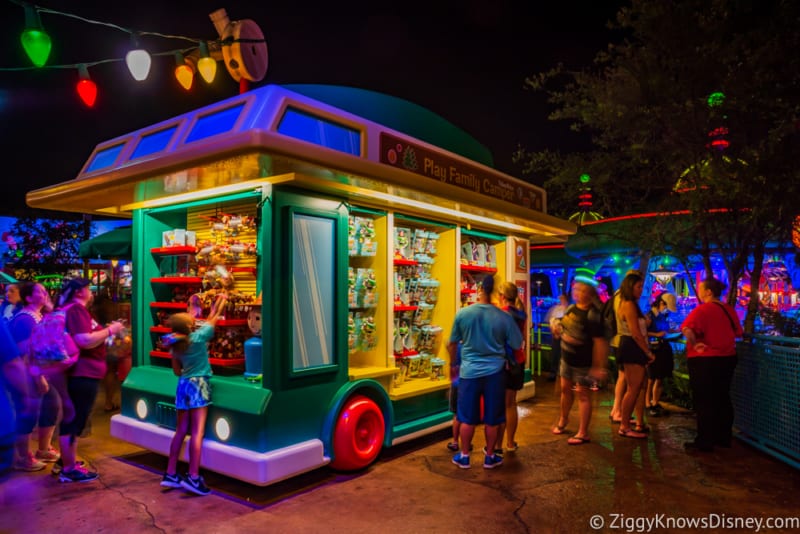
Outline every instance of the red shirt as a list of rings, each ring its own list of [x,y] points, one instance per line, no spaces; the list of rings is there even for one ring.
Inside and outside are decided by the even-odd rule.
[[[99,379],[103,379],[106,373],[106,346],[104,342],[97,346],[89,349],[81,348],[78,360],[69,373],[73,376]],[[79,334],[92,332],[104,329],[103,325],[99,325],[83,305],[77,303],[70,306],[66,311],[66,329],[73,338]]]
[[[707,348],[701,353],[697,352],[694,347],[687,345],[687,358],[698,357],[732,356],[736,354],[735,338],[743,336],[743,331],[735,311],[732,307],[724,303],[708,302],[700,305],[691,312],[681,325],[681,329],[690,328],[695,334],[696,341],[705,343]]]

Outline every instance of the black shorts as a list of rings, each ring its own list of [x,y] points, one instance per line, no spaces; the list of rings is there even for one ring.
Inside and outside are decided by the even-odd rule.
[[[513,373],[507,369],[504,371],[505,375],[506,383],[506,389],[509,390],[519,391],[523,389],[524,381],[524,367],[520,365],[517,372]]]
[[[651,345],[651,349],[656,357],[655,361],[650,364],[647,368],[647,376],[651,379],[664,379],[672,376],[674,368],[674,357],[672,347],[668,341],[660,341]]]
[[[648,359],[644,351],[637,344],[633,337],[629,336],[621,336],[618,350],[617,351],[617,361],[623,365],[628,364],[635,364],[644,366],[648,364]]]

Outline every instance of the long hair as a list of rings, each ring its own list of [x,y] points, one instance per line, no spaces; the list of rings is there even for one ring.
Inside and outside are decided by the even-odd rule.
[[[173,356],[179,356],[185,352],[188,348],[190,343],[189,336],[191,333],[194,320],[192,316],[188,313],[183,312],[174,314],[169,318],[169,325],[173,331],[170,335],[170,350]]]
[[[634,288],[636,284],[643,281],[643,277],[637,273],[628,273],[623,280],[620,287],[620,295],[623,301],[630,301],[634,303],[636,307],[637,313],[639,316],[643,316],[637,300],[634,294]]]

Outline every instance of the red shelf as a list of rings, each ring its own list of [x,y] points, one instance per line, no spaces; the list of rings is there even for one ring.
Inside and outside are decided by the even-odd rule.
[[[192,246],[175,246],[171,247],[164,247],[152,248],[151,251],[152,254],[165,255],[194,254],[196,253],[196,247]]]
[[[209,358],[210,365],[213,365],[223,367],[239,366],[244,364],[245,360],[244,358],[232,358],[228,359],[214,358]],[[169,352],[157,351],[150,351],[150,356],[152,357],[164,359],[171,359],[171,355]]]
[[[245,358],[228,358],[224,359],[220,358],[209,358],[210,365],[214,365],[223,367],[242,366],[245,362]]]
[[[247,325],[247,319],[221,319],[217,321],[216,326],[224,327],[245,326]]]
[[[464,271],[481,272],[496,273],[498,268],[492,267],[481,266],[473,265],[467,265],[461,264],[461,270]]]
[[[198,277],[183,277],[178,276],[174,277],[161,277],[151,278],[151,282],[155,283],[172,284],[193,284],[198,285],[202,283],[202,278]]]
[[[172,332],[171,328],[164,326],[154,326],[150,328],[150,332],[157,333],[167,334]]]
[[[418,309],[418,306],[408,306],[402,305],[404,306],[394,306],[394,312],[410,311],[414,311]]]
[[[151,308],[174,309],[185,311],[188,309],[187,303],[177,302],[151,302],[150,305]]]
[[[462,291],[461,289],[461,294],[464,295],[469,294],[473,294],[477,293],[477,290],[473,289],[463,289]]]
[[[394,259],[394,265],[406,265],[411,266],[418,265],[418,262],[414,260],[404,259]]]

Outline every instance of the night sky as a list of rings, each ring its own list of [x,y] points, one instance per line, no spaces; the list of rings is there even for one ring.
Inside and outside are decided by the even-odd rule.
[[[212,40],[217,36],[208,14],[224,7],[231,20],[253,19],[264,32],[269,51],[269,66],[265,79],[253,85],[311,83],[352,86],[397,96],[428,108],[474,136],[492,151],[497,169],[521,177],[510,158],[518,143],[533,149],[549,148],[567,150],[576,141],[564,126],[547,122],[548,109],[543,96],[523,89],[524,77],[562,63],[576,69],[590,64],[597,51],[604,49],[611,36],[605,26],[621,2],[536,2],[528,0],[480,0],[379,3],[348,2],[328,3],[293,1],[144,1],[132,2],[44,1],[36,5],[134,29]],[[0,141],[2,145],[4,195],[0,195],[0,215],[19,215],[29,211],[23,200],[27,191],[74,178],[94,148],[100,142],[239,93],[238,88],[220,61],[216,80],[210,87],[197,78],[191,92],[184,91],[173,78],[174,57],[155,57],[148,80],[136,83],[122,61],[89,68],[89,73],[99,88],[95,108],[87,108],[76,95],[77,69],[50,69],[18,72],[0,71]],[[43,12],[40,20],[54,42],[48,65],[62,65],[124,57],[131,40],[124,32]],[[18,40],[24,25],[24,9],[7,0],[0,0],[0,69],[31,65]],[[140,43],[152,53],[192,46],[184,41],[145,36]]]

